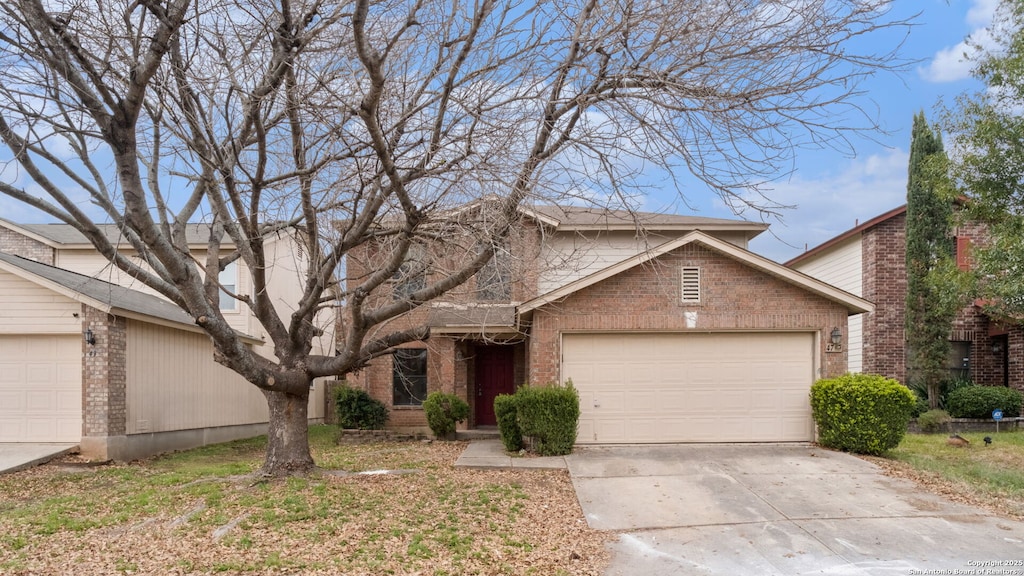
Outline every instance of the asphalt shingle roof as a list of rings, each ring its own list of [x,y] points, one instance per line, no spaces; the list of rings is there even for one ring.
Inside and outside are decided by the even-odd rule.
[[[0,260],[53,283],[117,309],[187,325],[194,326],[194,320],[176,305],[155,296],[127,288],[101,280],[10,254],[0,252]]]
[[[80,245],[91,245],[87,238],[76,229],[68,224],[58,223],[28,224],[16,223],[4,220],[13,226],[30,232],[48,240],[53,243],[61,246]],[[191,223],[186,226],[186,241],[190,244],[206,244],[209,238],[210,225],[201,223]],[[98,224],[99,229],[103,232],[112,244],[129,244],[115,224]]]
[[[574,206],[535,205],[527,208],[542,216],[557,221],[560,227],[631,226],[636,227],[655,228],[662,226],[698,228],[702,226],[727,227],[735,227],[739,229],[765,229],[769,225],[744,220],[713,218],[689,215],[645,212]]]

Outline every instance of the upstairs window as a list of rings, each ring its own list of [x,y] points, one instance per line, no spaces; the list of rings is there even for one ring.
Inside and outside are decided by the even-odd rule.
[[[237,261],[233,261],[224,268],[220,273],[218,277],[218,281],[221,287],[219,294],[219,308],[223,311],[233,311],[237,310],[238,304],[238,300],[227,293],[237,294],[238,276],[238,270]]]
[[[511,254],[507,247],[498,247],[495,251],[493,256],[483,268],[476,274],[477,293],[476,291],[477,300],[484,301],[510,301],[512,297],[511,266]]]
[[[395,300],[406,300],[414,293],[426,287],[426,265],[424,261],[424,253],[421,246],[413,245],[409,249],[403,262],[392,278],[394,282],[392,294]]]
[[[972,244],[970,238],[962,236],[956,236],[954,244],[954,254],[957,267],[961,270],[968,271],[971,267],[971,252]]]
[[[427,395],[427,349],[397,349],[393,354],[393,406],[421,406]]]
[[[683,267],[681,274],[681,302],[688,304],[698,304],[701,302],[700,279],[700,267]]]

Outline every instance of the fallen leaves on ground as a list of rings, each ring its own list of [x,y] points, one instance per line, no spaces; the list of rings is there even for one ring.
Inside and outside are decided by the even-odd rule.
[[[886,458],[865,456],[860,457],[878,465],[888,476],[912,481],[923,490],[942,496],[954,502],[975,506],[984,509],[997,515],[1017,520],[1024,521],[1024,502],[1015,501],[1002,496],[981,492],[967,482],[948,480],[936,473],[916,469],[908,463]]]
[[[0,477],[0,574],[194,574],[499,575],[598,575],[608,560],[604,544],[614,535],[588,529],[566,471],[528,470],[495,471],[458,469],[453,466],[465,443],[384,443],[364,446],[323,446],[314,450],[318,463],[344,463],[346,471],[386,469],[417,470],[409,474],[323,475],[257,483],[250,475],[223,472],[207,473],[192,463],[176,465],[160,459],[137,463],[94,467],[77,467],[60,462]],[[260,459],[259,446],[231,457],[245,459],[242,469],[254,470]]]

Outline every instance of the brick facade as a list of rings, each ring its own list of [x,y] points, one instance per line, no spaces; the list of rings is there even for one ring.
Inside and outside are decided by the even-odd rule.
[[[526,353],[522,337],[505,335],[498,338],[477,333],[460,335],[433,335],[428,341],[409,343],[402,347],[427,349],[427,392],[441,391],[456,394],[470,404],[470,421],[459,425],[460,429],[475,426],[476,400],[473,358],[476,345],[506,344],[514,348],[515,361],[514,380],[517,385],[525,382]],[[508,270],[512,297],[504,303],[520,302],[536,296],[540,270],[538,266],[542,231],[535,222],[524,219],[510,234],[508,246],[511,257]],[[427,424],[422,407],[393,406],[393,356],[386,355],[373,360],[367,367],[346,376],[347,383],[365,390],[390,408],[389,427],[408,430],[426,430]],[[472,239],[462,244],[456,240],[429,246],[426,255],[431,264],[427,282],[436,281],[443,274],[465,264],[472,255]],[[376,254],[370,249],[361,249],[350,256],[346,270],[351,289],[382,263],[386,254]],[[426,324],[430,306],[423,306],[381,325],[377,331],[384,333],[408,329]],[[435,302],[495,304],[500,302],[480,301],[475,277],[447,293]],[[391,301],[394,284],[389,282],[384,288],[368,298],[365,305],[369,308],[385,305]],[[339,323],[339,334],[343,334],[346,321],[343,310]]]
[[[471,408],[471,420],[459,427],[475,427],[477,392],[473,351],[479,346],[502,344],[511,346],[514,359],[514,384],[544,384],[559,379],[560,332],[570,330],[619,331],[677,331],[698,330],[769,331],[778,330],[811,332],[819,335],[816,357],[821,360],[820,375],[839,375],[847,370],[846,352],[825,354],[825,344],[832,329],[846,326],[848,310],[844,306],[779,279],[698,244],[690,244],[576,292],[562,300],[538,308],[520,334],[511,331],[500,335],[475,333],[455,334],[434,334],[425,342],[410,343],[403,346],[427,349],[427,390],[451,392],[467,400]],[[364,389],[390,408],[389,428],[426,430],[426,418],[420,407],[393,406],[393,358],[387,354],[347,377],[348,384]],[[510,242],[514,263],[512,297],[506,304],[517,304],[537,296],[543,230],[526,219]],[[680,304],[680,266],[700,266],[702,290],[706,296],[698,306]],[[348,287],[351,291],[381,263],[381,257],[368,251],[355,253],[348,263]],[[423,325],[429,318],[430,304],[393,319],[374,331],[381,334]],[[441,301],[462,304],[477,302],[474,279],[442,296]],[[443,270],[458,265],[458,243],[451,242],[429,256]],[[369,309],[388,304],[393,299],[387,287],[367,298],[364,304]],[[339,334],[345,332],[348,311],[341,312]],[[690,328],[684,315],[696,312],[696,325]]]
[[[904,382],[906,373],[905,338],[906,268],[905,232],[906,217],[905,212],[864,231],[862,238],[863,288],[863,297],[875,304],[875,310],[865,315],[863,327],[863,372],[881,375]]]
[[[863,372],[883,375],[905,383],[908,379],[905,325],[907,279],[906,274],[906,213],[902,212],[864,229],[861,234],[863,297],[875,304],[875,311],[864,316]],[[1003,327],[996,324],[972,303],[959,311],[953,322],[949,340],[956,342],[970,342],[968,377],[978,385],[1007,385],[1024,390],[1024,331],[1020,326]],[[962,239],[968,239],[967,246],[983,245],[988,238],[984,225],[968,223],[958,226],[954,231],[956,239],[951,239],[961,251],[965,245]],[[959,254],[958,261],[969,267],[969,254]]]
[[[46,264],[53,265],[55,257],[55,250],[51,247],[31,238],[2,226],[0,226],[0,252],[9,253]]]
[[[530,345],[530,380],[534,382],[554,381],[559,378],[560,334],[566,331],[638,331],[705,332],[710,330],[757,331],[787,330],[817,332],[822,335],[817,357],[824,359],[821,377],[843,374],[846,370],[846,353],[824,353],[825,341],[833,328],[846,326],[847,311],[845,307],[751,268],[700,245],[689,244],[650,263],[636,267],[579,291],[562,300],[536,310],[532,321]],[[702,296],[700,305],[680,303],[680,267],[700,267]],[[686,314],[696,315],[695,324],[689,325]]]
[[[91,330],[95,338],[95,344],[91,345],[83,340],[82,392],[83,396],[83,443],[89,438],[124,436],[126,432],[126,347],[127,323],[125,318],[111,315],[86,305],[82,305],[83,329]]]

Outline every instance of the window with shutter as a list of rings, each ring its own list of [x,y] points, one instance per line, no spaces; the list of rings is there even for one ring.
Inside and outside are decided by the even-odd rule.
[[[682,303],[700,303],[701,299],[700,288],[700,268],[696,267],[682,267],[681,298]]]
[[[955,254],[957,267],[961,270],[970,270],[971,266],[971,240],[967,237],[961,236],[957,236],[955,246],[956,252]]]

